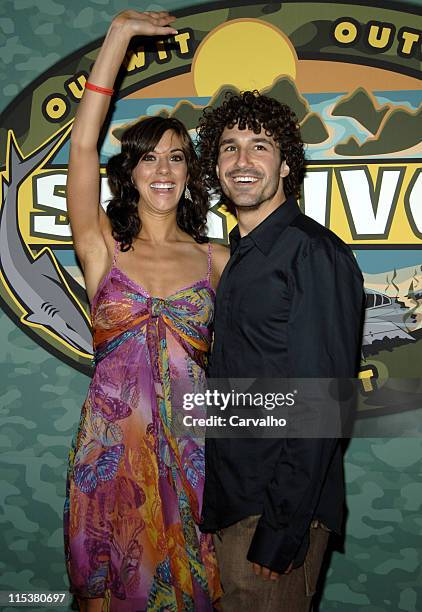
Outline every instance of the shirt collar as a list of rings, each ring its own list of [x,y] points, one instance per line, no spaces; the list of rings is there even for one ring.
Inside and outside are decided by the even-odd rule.
[[[285,202],[277,208],[247,235],[241,238],[238,225],[229,233],[231,254],[236,249],[240,241],[247,238],[252,239],[255,244],[261,251],[264,255],[268,255],[273,245],[280,235],[301,212],[294,196],[290,196]]]

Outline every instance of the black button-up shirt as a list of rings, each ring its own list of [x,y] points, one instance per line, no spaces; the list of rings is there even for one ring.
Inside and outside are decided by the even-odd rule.
[[[237,226],[230,234],[231,257],[222,275],[217,293],[214,343],[208,373],[211,378],[332,378],[351,378],[356,376],[359,360],[364,297],[362,276],[350,248],[333,233],[302,213],[293,197],[291,197],[242,239]],[[206,478],[202,530],[211,533],[251,515],[261,515],[247,558],[276,571],[284,571],[292,560],[301,561],[306,548],[308,528],[313,519],[319,519],[332,530],[340,531],[344,502],[342,454],[337,440],[327,439],[206,439]]]

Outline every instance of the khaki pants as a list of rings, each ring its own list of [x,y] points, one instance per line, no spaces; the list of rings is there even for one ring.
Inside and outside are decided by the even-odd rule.
[[[280,576],[278,581],[265,580],[260,576],[256,576],[253,571],[252,565],[246,557],[259,517],[253,516],[242,520],[235,524],[218,532],[213,536],[224,594],[220,602],[222,612],[240,612],[246,610],[250,610],[254,612],[308,612],[311,605],[328,540],[329,531],[319,525],[310,528],[310,546],[303,565],[293,570],[289,574]]]

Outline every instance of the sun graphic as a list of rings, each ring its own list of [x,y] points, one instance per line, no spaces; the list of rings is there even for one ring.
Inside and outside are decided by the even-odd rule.
[[[277,28],[263,21],[255,19],[237,19],[221,25],[207,35],[201,43],[196,51],[192,66],[192,70],[195,88],[198,96],[212,96],[222,85],[231,84],[241,90],[252,89],[260,90],[271,85],[276,78],[284,75],[288,76],[294,80],[296,76],[297,57],[293,46],[287,37]]]

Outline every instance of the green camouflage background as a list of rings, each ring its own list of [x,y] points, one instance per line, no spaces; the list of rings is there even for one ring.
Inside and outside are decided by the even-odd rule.
[[[0,393],[0,525],[0,590],[64,590],[67,584],[62,549],[62,514],[67,452],[89,381],[87,377],[53,357],[22,332],[6,315],[0,311],[0,379],[2,383]],[[346,474],[349,512],[344,550],[333,553],[320,606],[321,611],[338,610],[342,612],[365,610],[372,612],[422,611],[421,539],[422,527],[422,440],[418,437],[406,439],[358,439],[351,442],[346,455]],[[60,0],[2,0],[0,7],[0,85],[1,91],[0,110],[4,109],[21,90],[57,61],[103,35],[112,16],[127,7],[126,2],[102,0],[74,0],[70,3]],[[173,9],[206,4],[200,1],[168,1],[162,3],[134,2],[131,7],[141,10]],[[390,369],[389,376],[403,376],[402,369],[396,373]],[[282,4],[269,1],[270,8]]]

